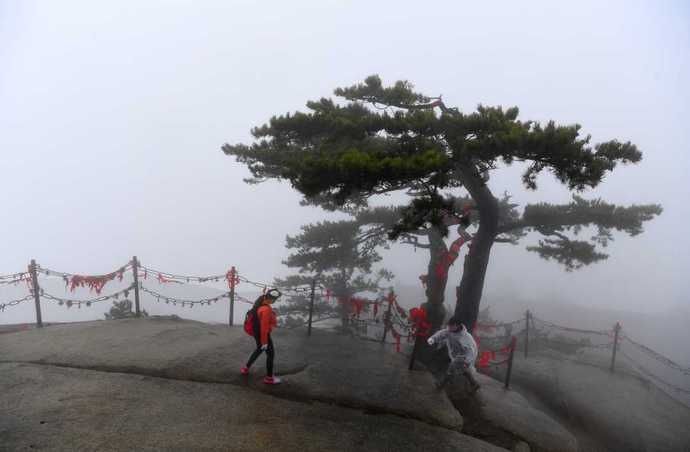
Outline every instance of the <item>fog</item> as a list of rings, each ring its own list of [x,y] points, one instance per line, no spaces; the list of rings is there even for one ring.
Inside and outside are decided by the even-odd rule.
[[[525,3],[313,2],[63,2],[0,2],[0,185],[3,195],[0,274],[24,271],[31,258],[53,270],[96,275],[113,271],[137,255],[144,265],[174,273],[203,275],[224,273],[233,265],[249,279],[268,282],[289,272],[280,262],[286,257],[285,235],[298,233],[300,225],[330,217],[318,208],[299,207],[300,195],[286,183],[244,184],[247,169],[219,151],[223,143],[249,142],[249,129],[266,121],[271,115],[304,109],[305,103],[378,72],[387,83],[406,78],[428,95],[443,94],[446,104],[470,112],[478,104],[520,106],[522,119],[582,124],[595,142],[616,138],[635,142],[645,154],[640,165],[620,166],[598,187],[582,194],[621,204],[662,203],[664,214],[645,225],[645,233],[633,239],[616,233],[608,260],[571,273],[524,250],[533,237],[516,246],[496,244],[486,279],[486,300],[515,300],[523,305],[566,304],[645,313],[690,312],[690,210],[688,202],[690,87],[690,9],[685,2],[535,2]],[[537,192],[527,192],[520,183],[518,166],[493,173],[490,185],[496,195],[507,190],[519,204],[542,201],[567,202],[572,195],[549,175],[541,176]],[[395,286],[417,286],[419,274],[426,273],[427,254],[397,244],[384,254],[383,265],[395,273]],[[25,304],[17,314],[0,313],[0,323],[33,321],[33,308]],[[449,298],[460,277],[461,265],[451,268]],[[55,307],[46,320],[75,319]],[[403,195],[376,200],[377,204],[400,203]],[[175,309],[145,308],[171,314]],[[410,306],[422,300],[404,300]]]

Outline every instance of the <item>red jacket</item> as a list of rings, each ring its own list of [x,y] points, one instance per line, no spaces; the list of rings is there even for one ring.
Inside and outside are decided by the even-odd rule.
[[[257,315],[259,319],[260,329],[260,337],[261,345],[265,345],[269,343],[268,342],[269,336],[271,332],[277,325],[277,321],[275,313],[269,304],[264,304],[257,309]]]

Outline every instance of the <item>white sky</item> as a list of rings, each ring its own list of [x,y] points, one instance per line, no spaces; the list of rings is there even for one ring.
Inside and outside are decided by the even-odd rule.
[[[324,217],[318,209],[298,207],[299,195],[286,184],[245,185],[246,169],[221,153],[222,143],[249,142],[249,130],[275,114],[304,108],[305,103],[378,72],[388,82],[405,77],[429,95],[443,94],[445,102],[470,112],[478,103],[521,107],[521,118],[582,124],[595,142],[615,138],[636,142],[645,154],[641,165],[620,168],[595,191],[584,194],[623,204],[660,202],[665,213],[646,227],[644,235],[633,239],[619,237],[609,248],[610,260],[571,274],[517,247],[495,246],[487,281],[487,294],[528,299],[548,299],[643,311],[690,305],[690,246],[688,197],[690,90],[690,9],[685,2],[383,2],[81,1],[0,1],[0,188],[2,192],[0,275],[23,270],[32,257],[44,266],[64,271],[96,274],[112,271],[135,255],[152,267],[181,273],[216,274],[234,265],[249,278],[266,281],[284,273],[284,235],[297,233],[300,225]],[[515,168],[492,177],[497,196],[507,188],[518,202],[568,201],[569,194],[547,175],[537,193],[523,191]],[[396,273],[399,283],[414,285],[426,266],[426,254],[405,249],[388,252],[385,265]],[[454,266],[449,287],[457,285],[461,265]]]

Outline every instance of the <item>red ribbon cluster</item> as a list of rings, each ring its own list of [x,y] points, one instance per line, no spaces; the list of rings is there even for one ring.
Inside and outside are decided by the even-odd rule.
[[[235,267],[233,266],[226,274],[226,280],[228,281],[228,285],[230,289],[233,289],[236,285],[240,283],[240,279],[238,275],[237,274]]]
[[[68,281],[69,289],[72,293],[77,287],[88,287],[90,291],[94,291],[100,295],[103,288],[107,283],[113,280],[117,277],[119,281],[122,281],[125,269],[122,268],[117,271],[106,275],[93,276],[73,275]]]
[[[409,318],[413,328],[413,334],[417,337],[426,337],[430,334],[431,324],[428,320],[427,314],[425,309],[420,307],[421,308],[411,308]]]
[[[436,274],[439,279],[446,279],[448,274],[449,269],[453,264],[459,255],[460,248],[467,241],[465,236],[461,236],[453,242],[451,246],[449,251],[445,252],[441,257],[436,267]]]
[[[514,337],[509,344],[502,348],[498,350],[486,350],[481,352],[477,361],[477,367],[481,368],[485,368],[489,366],[494,359],[495,361],[497,353],[504,354],[509,354],[515,349],[516,341]]]

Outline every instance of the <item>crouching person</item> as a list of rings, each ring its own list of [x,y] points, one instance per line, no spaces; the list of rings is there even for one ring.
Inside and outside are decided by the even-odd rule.
[[[437,383],[438,389],[442,388],[453,379],[456,374],[462,373],[471,385],[470,392],[475,393],[480,387],[476,380],[475,375],[476,370],[474,364],[477,357],[477,346],[475,340],[463,324],[453,317],[448,322],[447,328],[440,330],[430,337],[427,341],[429,345],[446,346],[450,361],[447,371],[442,380]]]

